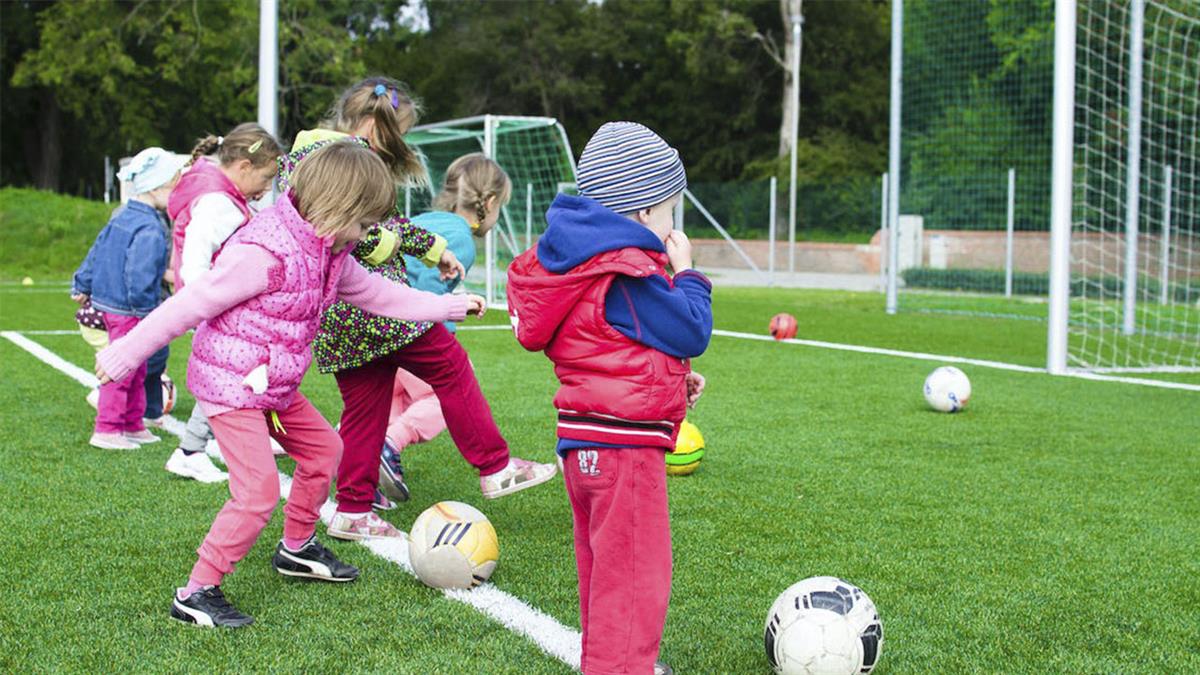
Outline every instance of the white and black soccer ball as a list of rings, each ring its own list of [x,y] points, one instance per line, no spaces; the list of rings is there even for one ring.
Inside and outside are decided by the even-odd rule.
[[[764,645],[768,659],[775,672],[781,675],[846,675],[870,673],[881,657],[883,642],[882,624],[873,602],[859,587],[837,577],[821,576],[808,578],[788,588],[777,598],[768,614],[764,632]]]
[[[943,366],[936,369],[926,378],[923,389],[925,398],[928,403],[933,409],[943,412],[958,412],[966,406],[971,396],[971,383],[963,371],[953,366]]]

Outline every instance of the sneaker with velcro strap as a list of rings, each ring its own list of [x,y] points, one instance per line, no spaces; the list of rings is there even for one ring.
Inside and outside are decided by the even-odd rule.
[[[291,551],[281,541],[277,546],[271,562],[274,569],[282,575],[336,582],[354,581],[359,576],[359,570],[355,567],[339,560],[313,536],[297,551]]]
[[[174,596],[169,616],[180,621],[204,627],[220,627],[237,628],[247,626],[254,622],[254,618],[241,612],[227,601],[219,586],[208,585],[202,588],[184,599],[180,599],[177,591]]]

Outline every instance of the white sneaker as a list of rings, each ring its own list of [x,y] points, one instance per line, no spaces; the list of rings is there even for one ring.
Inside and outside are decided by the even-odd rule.
[[[518,458],[510,458],[508,465],[497,473],[480,477],[481,492],[485,498],[492,499],[510,494],[546,482],[555,476],[557,469],[555,464],[544,463],[538,463]]]
[[[215,439],[209,439],[206,444],[205,449],[205,454],[209,457],[223,464],[227,464],[222,454],[220,446]]]
[[[98,409],[98,405],[100,393],[98,388],[92,388],[86,396],[86,400],[89,405],[95,409]]]
[[[204,452],[199,452],[189,455],[184,453],[182,449],[177,447],[166,463],[165,468],[168,472],[187,478],[191,478],[204,483],[215,483],[222,482],[228,479],[228,474],[218,469]]]
[[[127,438],[123,433],[105,433],[95,432],[88,443],[94,447],[104,449],[123,450],[140,449],[140,444]]]
[[[158,442],[162,439],[145,429],[137,432],[125,432],[124,437],[138,444],[149,444]]]
[[[363,514],[345,514],[337,511],[327,528],[327,533],[334,538],[345,540],[394,539],[405,539],[405,534],[377,515],[372,510]]]
[[[166,414],[156,418],[143,418],[144,425],[148,428],[165,429],[165,424]]]

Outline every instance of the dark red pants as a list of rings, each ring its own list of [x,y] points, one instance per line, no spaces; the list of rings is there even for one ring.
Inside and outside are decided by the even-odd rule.
[[[431,386],[436,394],[450,435],[463,457],[484,475],[495,473],[508,465],[509,450],[497,427],[462,346],[440,323],[436,325],[408,346],[353,369],[339,372],[335,375],[344,404],[339,431],[345,448],[337,472],[337,500],[339,510],[350,514],[370,511],[378,476],[380,456],[389,420],[397,368],[403,368]]]
[[[664,451],[661,447],[580,449],[569,451],[563,462],[565,482],[573,513],[582,634],[581,671],[586,675],[614,673],[652,674],[659,649],[669,600],[672,572],[671,539],[667,499]]]

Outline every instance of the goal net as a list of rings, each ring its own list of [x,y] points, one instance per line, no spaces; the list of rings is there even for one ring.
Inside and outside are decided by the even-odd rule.
[[[410,189],[402,197],[406,213],[414,216],[430,209],[433,195],[440,187],[448,165],[463,154],[481,152],[496,160],[512,180],[513,190],[510,202],[503,208],[497,225],[482,243],[475,268],[466,280],[469,287],[483,292],[490,303],[503,302],[507,266],[510,261],[532,244],[545,227],[544,214],[558,192],[574,189],[575,165],[565,131],[555,118],[485,115],[418,126],[407,135],[405,140],[424,155],[431,178],[431,191]]]
[[[1200,108],[1200,4],[1190,0],[1079,0],[1077,7],[1070,292],[1066,366],[1096,372],[1141,373],[1164,372],[1200,372]]]

